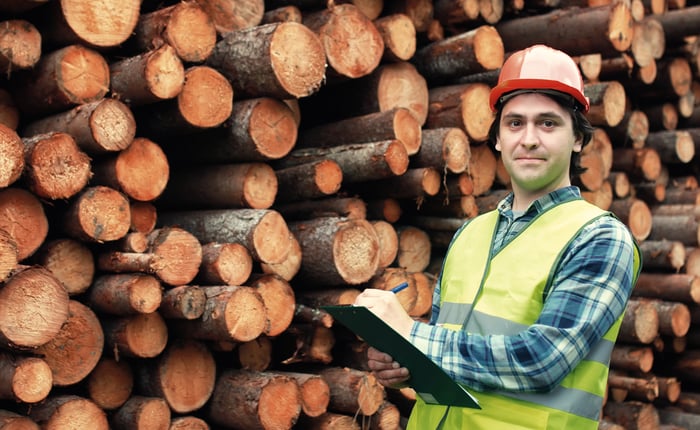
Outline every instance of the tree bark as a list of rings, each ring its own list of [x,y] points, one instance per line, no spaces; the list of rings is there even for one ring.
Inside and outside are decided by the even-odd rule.
[[[268,319],[263,298],[256,289],[246,286],[208,286],[203,288],[207,299],[204,311],[200,318],[189,320],[177,319],[168,322],[182,335],[188,338],[218,341],[229,341],[242,342],[249,341],[263,334],[268,325]]]
[[[417,120],[407,108],[398,107],[393,109],[349,118],[313,127],[300,133],[295,148],[326,147],[357,143],[366,143],[387,140],[398,140],[403,143],[409,156],[417,153],[421,146],[421,127]]]
[[[400,107],[408,109],[416,118],[422,127],[425,123],[428,113],[428,87],[425,79],[410,62],[396,62],[379,65],[370,75],[340,83],[328,87],[311,97],[300,100],[301,109],[306,112],[305,121],[308,117],[309,126],[327,123],[341,119],[394,109]],[[342,99],[342,103],[337,102]]]
[[[409,162],[408,154],[403,144],[397,140],[386,140],[375,142],[341,145],[328,148],[303,148],[292,150],[288,156],[278,162],[278,168],[290,167],[300,164],[318,161],[324,159],[331,159],[340,165],[345,183],[354,183],[373,180],[402,175],[406,172]]]
[[[342,184],[343,174],[342,170],[338,163],[329,159],[321,160],[281,169],[275,171],[278,181],[278,190],[275,202],[280,203],[299,202],[316,199],[332,195],[339,191]]]
[[[190,285],[182,285],[166,290],[163,295],[159,311],[164,318],[173,319],[185,319],[190,320],[199,318],[203,314],[206,304],[206,296],[204,290],[198,286]]]
[[[615,148],[613,155],[613,170],[622,171],[626,172],[632,181],[649,181],[654,182],[661,174],[662,163],[658,153],[651,148],[642,148],[638,149],[628,148]]]
[[[136,130],[136,121],[130,108],[124,103],[112,98],[101,98],[94,101],[81,104],[67,111],[47,116],[27,124],[23,132],[27,136],[48,133],[56,131],[66,133],[72,136],[79,147],[89,155],[100,156],[124,150],[134,141]]]
[[[652,230],[649,239],[656,240],[674,240],[682,242],[685,246],[698,246],[700,239],[700,225],[694,215],[684,214],[686,215],[654,215],[652,218]]]
[[[224,426],[237,426],[245,428],[291,428],[296,422],[301,412],[301,396],[297,382],[291,378],[277,374],[230,369],[222,373],[217,379],[215,389],[209,404],[209,410],[208,415],[212,422]]]
[[[652,228],[652,215],[648,205],[641,200],[633,197],[623,199],[614,199],[609,209],[618,216],[627,225],[635,239],[641,242],[650,236]]]
[[[34,118],[60,112],[78,105],[89,103],[102,99],[108,93],[110,79],[108,63],[103,55],[89,48],[79,45],[70,45],[43,55],[31,72],[26,73],[18,80],[13,93],[14,98],[21,112],[29,118]]]
[[[622,370],[627,370],[635,372],[649,372],[653,366],[654,360],[654,354],[651,347],[644,347],[629,345],[616,345],[611,356],[611,368]]]
[[[302,201],[291,203],[278,205],[277,208],[288,221],[307,220],[323,217],[341,217],[351,219],[367,219],[367,209],[365,201],[357,197],[330,197],[313,201]]]
[[[167,45],[172,47],[177,55],[183,62],[194,63],[200,63],[206,60],[213,50],[217,40],[217,31],[212,17],[196,2],[182,2],[174,5],[163,7],[152,12],[141,14],[132,37],[133,41],[140,51],[146,51],[159,48]]]
[[[626,99],[625,88],[619,81],[610,81],[606,82],[590,83],[584,86],[584,94],[589,97],[591,106],[587,116],[592,124],[596,126],[600,126],[615,127],[623,120],[626,109]]]
[[[603,413],[617,423],[621,424],[624,428],[647,429],[649,430],[658,429],[659,423],[659,417],[656,408],[651,404],[638,401],[627,401],[622,403],[612,402],[607,402],[604,408]]]
[[[176,227],[165,227],[155,230],[149,234],[148,239],[149,243],[147,253],[136,253],[113,251],[99,254],[97,258],[97,265],[100,270],[119,273],[124,272],[135,272],[153,274],[166,284],[174,286],[187,284],[194,279],[198,272],[202,261],[202,248],[198,239],[186,230]]]
[[[467,83],[462,84],[432,87],[429,91],[429,109],[425,128],[430,129],[449,127],[456,127],[465,131],[471,142],[484,142],[488,136],[488,130],[494,117],[488,105],[488,99],[491,87],[482,83]]]
[[[469,140],[465,132],[460,127],[443,127],[445,128],[423,129],[421,135],[421,145],[420,149],[411,159],[410,166],[415,167],[433,167],[442,170],[446,170],[450,173],[459,174],[465,172],[467,169],[471,155]]]
[[[401,175],[372,181],[368,183],[355,184],[356,186],[348,185],[348,190],[356,192],[368,198],[379,198],[383,197],[394,198],[400,200],[414,199],[419,201],[426,197],[435,196],[440,191],[441,183],[441,176],[439,171],[432,167],[418,167],[406,169],[408,170]]]
[[[650,133],[645,142],[645,146],[655,149],[659,155],[661,160],[665,165],[689,163],[695,157],[695,145],[693,137],[688,131],[681,130],[667,131],[660,131]]]
[[[115,315],[128,315],[138,313],[150,313],[159,308],[162,300],[161,284],[155,277],[141,274],[127,273],[126,274],[102,275],[97,278],[88,292],[90,306],[97,311]]]
[[[159,207],[166,209],[219,208],[232,208],[269,209],[274,202],[278,191],[278,180],[273,169],[266,163],[253,162],[249,163],[226,164],[207,166],[177,167],[159,203]]]
[[[509,52],[520,50],[535,43],[543,43],[557,49],[563,50],[570,55],[580,55],[594,53],[599,53],[605,56],[612,56],[626,51],[631,45],[634,27],[629,4],[621,1],[617,1],[600,7],[579,9],[575,8],[555,10],[549,13],[505,21],[498,24],[496,28]]]
[[[230,210],[220,210],[167,212],[159,214],[160,222],[164,225],[178,225],[194,235],[202,243],[214,242],[241,243],[250,251],[252,256],[255,261],[266,263],[282,263],[290,252],[290,243],[288,239],[289,229],[287,224],[279,212],[268,209],[232,209]]]
[[[657,309],[650,303],[641,300],[631,299],[628,303],[619,334],[619,340],[623,342],[639,344],[649,344],[656,338],[659,332],[659,317]]]
[[[8,352],[1,352],[0,357],[0,398],[5,399],[32,404],[40,402],[48,396],[52,388],[53,379],[51,369],[44,359],[37,357],[14,355]]]
[[[370,373],[354,369],[329,366],[319,371],[322,378],[326,381],[330,388],[330,395],[329,410],[332,410],[343,413],[354,414],[359,413],[366,416],[373,415],[380,407],[384,399],[385,392],[383,386],[378,383],[374,375]]]
[[[163,140],[184,134],[194,134],[220,126],[230,117],[233,109],[234,90],[226,77],[217,68],[204,65],[198,65],[186,68],[183,88],[175,98],[163,101],[153,105],[141,106],[134,112],[143,134],[156,141]]]
[[[305,288],[345,284],[357,285],[368,281],[375,273],[378,265],[379,249],[379,240],[372,226],[366,219],[348,219],[332,217],[324,217],[305,221],[298,221],[290,224],[290,229],[297,238],[301,246],[303,256],[300,271],[296,277]]]
[[[265,2],[262,0],[196,0],[196,3],[200,5],[214,21],[215,27],[218,33],[224,37],[229,33],[254,27],[260,25],[265,9]]]
[[[224,126],[192,136],[192,141],[174,143],[165,147],[172,160],[180,164],[219,164],[229,162],[264,162],[281,158],[287,155],[295,145],[297,138],[297,126],[293,111],[282,101],[268,97],[234,101],[232,112]]]
[[[696,276],[685,273],[670,274],[642,272],[632,293],[643,297],[658,298],[666,300],[692,304],[700,302],[700,278],[696,278]]]
[[[110,83],[113,96],[131,106],[137,106],[154,103],[165,100],[175,98],[183,89],[185,78],[185,71],[183,63],[172,46],[166,44],[159,47],[119,61],[110,62]]]
[[[105,336],[105,350],[114,352],[115,360],[121,355],[129,357],[146,358],[157,357],[165,349],[168,339],[168,329],[164,320],[158,312],[153,312],[148,314],[137,314],[129,316],[117,317],[102,316],[100,320]]]
[[[659,269],[663,271],[667,271],[680,272],[685,264],[686,258],[686,250],[683,244],[678,241],[661,240],[653,241],[646,240],[640,243],[640,248],[642,252],[642,258],[644,262],[644,267],[650,270]]]
[[[493,26],[483,25],[476,28],[428,45],[418,50],[413,59],[419,72],[430,82],[443,82],[466,75],[483,72],[500,68],[504,60],[504,45],[498,32]]]
[[[229,33],[218,42],[205,64],[217,69],[229,79],[236,93],[248,98],[268,96],[283,99],[309,96],[320,88],[324,77],[326,60],[324,47],[319,38],[311,29],[300,23],[284,22],[258,26]]]

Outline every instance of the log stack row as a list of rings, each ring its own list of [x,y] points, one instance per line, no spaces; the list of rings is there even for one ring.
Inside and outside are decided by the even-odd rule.
[[[697,151],[700,144],[700,5],[677,1],[449,1],[445,0],[365,1],[206,0],[158,2],[151,1],[11,0],[0,4],[0,344],[0,428],[191,429],[225,428],[400,429],[416,396],[411,390],[384,390],[366,367],[366,345],[318,309],[325,304],[350,304],[364,287],[387,289],[406,281],[408,285],[397,297],[414,318],[428,318],[435,278],[451,236],[465,220],[491,208],[508,190],[510,180],[486,139],[492,119],[486,98],[507,55],[532,43],[546,43],[574,55],[585,78],[596,135],[582,157],[588,172],[575,179],[586,199],[619,215],[641,244],[646,262],[615,349],[602,428],[695,428],[700,417],[697,371],[700,326]]]

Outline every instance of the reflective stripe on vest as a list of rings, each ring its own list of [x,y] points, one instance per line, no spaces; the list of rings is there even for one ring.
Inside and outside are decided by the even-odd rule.
[[[441,278],[441,310],[437,323],[449,328],[476,333],[514,335],[535,322],[542,310],[545,290],[550,284],[561,255],[571,241],[583,227],[594,219],[609,213],[582,200],[573,200],[556,206],[538,216],[509,244],[489,259],[492,250],[482,245],[492,243],[498,217],[496,210],[471,220],[455,238],[445,261]],[[497,429],[596,429],[606,385],[609,360],[622,320],[621,315],[604,337],[556,389],[548,393],[472,392],[479,400],[483,409],[452,408],[436,405],[428,405],[418,399],[410,419],[408,429],[435,429],[442,418],[446,420],[442,428]],[[640,263],[638,252],[635,256],[637,274]]]

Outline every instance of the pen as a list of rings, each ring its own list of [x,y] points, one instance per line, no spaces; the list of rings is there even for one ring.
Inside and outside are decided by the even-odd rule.
[[[399,292],[408,287],[408,282],[404,282],[400,284],[391,289],[391,292],[395,294]]]

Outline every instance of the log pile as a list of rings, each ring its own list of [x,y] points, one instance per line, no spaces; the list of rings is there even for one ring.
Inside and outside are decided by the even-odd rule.
[[[589,117],[597,132],[581,158],[588,171],[575,179],[586,199],[622,218],[641,245],[645,264],[614,349],[601,428],[688,429],[700,428],[700,205],[697,156],[700,138],[700,4],[690,1],[609,2],[466,0],[365,1],[215,0],[168,1],[4,0],[0,6],[0,373],[0,428],[36,428],[193,429],[223,428],[402,429],[416,393],[382,388],[366,367],[366,345],[318,308],[327,304],[351,304],[362,289],[409,284],[397,297],[414,319],[428,319],[436,276],[450,238],[465,220],[492,208],[508,191],[509,179],[496,152],[485,142],[492,119],[486,99],[504,60],[512,52],[539,41],[570,53],[580,66],[592,106]]]

